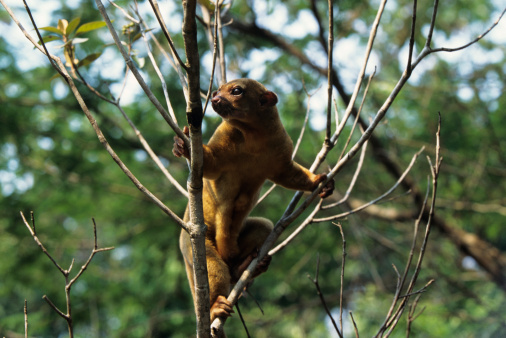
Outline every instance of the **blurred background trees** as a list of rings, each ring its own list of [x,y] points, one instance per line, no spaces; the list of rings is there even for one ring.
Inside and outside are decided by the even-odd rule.
[[[74,257],[78,266],[84,263],[93,247],[92,217],[97,221],[99,246],[116,246],[115,251],[98,254],[73,289],[73,313],[77,337],[186,337],[195,333],[193,305],[178,247],[179,229],[134,187],[104,151],[72,95],[38,52],[34,52],[3,10],[0,14],[2,37],[0,41],[0,153],[0,277],[0,334],[10,337],[23,332],[23,302],[28,299],[30,335],[49,337],[67,334],[66,325],[41,298],[45,293],[58,305],[64,305],[63,280],[48,259],[44,257],[23,225],[18,211],[35,211],[38,236],[62,266],[68,266]],[[415,72],[377,130],[348,208],[384,193],[397,179],[394,166],[403,169],[423,144],[427,155],[433,156],[438,111],[442,113],[442,151],[444,159],[438,193],[437,223],[432,233],[420,280],[436,279],[421,299],[417,310],[425,309],[410,328],[416,336],[500,337],[506,334],[506,233],[503,228],[506,214],[506,157],[505,45],[504,23],[484,39],[464,51],[431,55]],[[320,41],[315,12],[326,22],[327,2],[295,1],[234,1],[227,15],[232,21],[224,30],[229,78],[254,77],[280,96],[279,110],[287,130],[295,140],[304,120],[308,98],[304,86],[311,95],[310,132],[305,135],[296,160],[310,165],[324,138],[325,84],[326,55]],[[288,337],[329,336],[332,331],[307,273],[314,274],[318,252],[320,256],[320,285],[332,309],[338,307],[341,249],[340,230],[330,222],[310,225],[291,245],[274,257],[269,271],[256,281],[251,290],[266,315],[262,315],[251,296],[239,301],[252,336]],[[419,212],[418,194],[424,195],[429,168],[425,160],[418,160],[406,184],[395,192],[395,198],[342,221],[347,243],[347,260],[345,282],[345,312],[353,311],[361,336],[374,335],[383,320],[394,291],[397,277],[391,265],[404,266],[412,238],[413,216]],[[401,0],[388,2],[368,73],[376,66],[376,73],[361,117],[367,124],[396,83],[406,63],[412,8],[412,2]],[[187,202],[151,162],[118,111],[81,86],[81,92],[107,138],[137,177],[181,216]],[[335,31],[334,66],[343,87],[336,91],[337,107],[341,112],[352,89],[378,3],[365,1],[336,1],[334,15]],[[498,1],[488,0],[479,2],[466,0],[440,4],[433,47],[456,47],[472,40],[488,28],[503,9]],[[137,87],[131,84],[122,102],[125,110],[181,184],[186,185],[187,165],[171,155],[173,133]],[[103,51],[102,56],[80,72],[101,93],[118,92],[122,84],[124,64],[105,29],[90,32],[77,50],[77,58]],[[46,1],[32,8],[40,26],[56,26],[58,19],[81,18],[81,23],[101,20],[92,0],[68,2]],[[185,119],[185,103],[176,73],[163,61],[158,48],[152,48],[162,68],[180,126]],[[293,193],[278,188],[252,212],[277,221]],[[170,0],[160,4],[178,49],[182,49],[180,2]],[[208,85],[211,54],[203,29],[199,32],[203,87]],[[424,34],[430,21],[432,2],[420,1],[416,28]],[[161,86],[149,62],[142,68],[153,92],[163,101]],[[138,3],[159,42],[164,40],[147,2]],[[209,109],[204,122],[204,140],[210,136],[221,119]],[[336,189],[343,193],[353,173],[353,164],[336,177]],[[108,5],[117,30],[129,23],[120,11]],[[133,44],[140,65],[147,54],[142,40]],[[239,319],[228,320],[227,331],[242,335]],[[13,2],[15,12],[26,20],[23,7]],[[334,151],[327,161],[333,164],[340,154]],[[395,336],[405,335],[402,322]],[[423,49],[423,40],[416,41],[417,50]],[[116,2],[127,9],[130,1]]]

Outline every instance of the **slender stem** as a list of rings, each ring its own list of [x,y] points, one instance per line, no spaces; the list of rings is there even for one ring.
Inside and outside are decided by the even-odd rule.
[[[333,89],[332,80],[333,58],[333,44],[334,40],[333,17],[333,0],[328,0],[329,16],[328,44],[328,52],[327,79],[328,83],[327,92],[327,126],[326,131],[325,144],[330,144],[331,131],[332,101],[332,93]]]
[[[95,0],[98,8],[104,20],[115,43],[129,68],[148,98],[160,113],[164,119],[179,137],[184,140],[185,144],[189,147],[189,141],[187,136],[185,135],[172,118],[166,111],[151,91],[128,53],[126,52],[120,39],[105,9],[101,0]]]
[[[174,56],[177,60],[179,66],[186,70],[186,66],[185,64],[181,59],[175,47],[169,32],[164,22],[163,17],[160,12],[157,0],[149,0],[149,2],[154,12],[156,17],[169,45]]]
[[[421,153],[425,149],[422,147],[418,152],[414,154],[410,163],[406,169],[399,178],[393,186],[380,196],[373,200],[361,206],[350,211],[345,212],[340,214],[328,217],[322,218],[318,218],[314,219],[314,222],[321,222],[334,221],[341,218],[345,217],[362,210],[382,200],[393,192],[397,188],[407,175],[413,166],[416,160]]]

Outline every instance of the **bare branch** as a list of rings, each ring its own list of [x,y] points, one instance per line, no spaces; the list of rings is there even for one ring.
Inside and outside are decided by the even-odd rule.
[[[414,154],[410,163],[404,172],[399,178],[394,185],[383,194],[377,198],[361,206],[350,211],[345,212],[340,214],[328,217],[322,218],[318,218],[314,219],[314,222],[320,222],[333,221],[347,216],[362,210],[382,200],[389,195],[399,186],[402,181],[410,171],[419,155],[420,155],[424,148],[422,147],[418,152]]]
[[[137,24],[140,24],[140,21],[134,18],[130,15],[129,14],[126,10],[121,7],[114,2],[110,0],[108,0],[109,3],[121,11],[125,17],[129,19],[131,21]]]
[[[218,50],[217,43],[218,36],[217,32],[218,28],[218,20],[220,20],[219,4],[215,4],[214,21],[214,30],[212,34],[211,31],[210,22],[206,22],[206,30],[208,33],[208,37],[212,42],[212,50],[213,54],[212,61],[212,66],[210,80],[203,111],[204,116],[205,115],[211,94],[214,80],[214,76],[216,67],[217,51]],[[205,6],[201,6],[204,13],[210,14]]]
[[[314,284],[321,302],[325,310],[333,325],[335,330],[339,336],[339,337],[343,337],[341,332],[338,327],[326,303],[325,299],[321,291],[318,280],[319,270],[319,255],[318,253],[317,260],[316,274],[314,279],[311,279],[310,275],[307,276]]]
[[[438,177],[442,160],[440,156],[440,139],[441,117],[439,113],[438,128],[436,135],[436,155],[435,164],[433,167],[429,157],[429,161],[432,177],[432,196],[428,218],[422,244],[420,248],[418,259],[412,276],[406,292],[405,297],[401,298],[401,302],[398,307],[396,312],[389,318],[387,317],[386,321],[379,330],[376,336],[377,337],[381,336],[388,327],[387,337],[391,333],[397,324],[404,310],[408,300],[410,297],[420,272],[432,225],[432,221],[434,217]],[[397,290],[394,300],[398,298],[400,290]],[[433,281],[429,281],[426,286],[430,285]],[[407,265],[406,270],[409,269]]]
[[[359,338],[359,334],[358,330],[357,325],[353,316],[352,312],[350,311],[349,313],[354,327],[355,333],[355,337],[358,338]]]
[[[411,325],[414,320],[415,320],[424,312],[425,308],[425,307],[417,314],[416,315],[414,314],[420,298],[421,296],[422,295],[418,295],[415,300],[413,304],[410,307],[409,313],[408,314],[406,332],[406,337],[409,337],[410,333]]]
[[[444,48],[444,47],[431,50],[431,53],[439,52],[441,51],[448,52],[452,52],[461,50],[466,48],[474,44],[486,36],[499,22],[502,18],[506,12],[506,7],[501,13],[497,19],[486,31],[470,42],[466,44],[459,47],[453,48]]]
[[[42,297],[54,311],[58,313],[58,315],[59,315],[66,320],[68,320],[68,316],[56,307],[52,301],[45,295],[42,296],[44,297]]]
[[[369,76],[369,79],[363,94],[362,100],[359,108],[355,117],[353,125],[349,134],[349,136],[345,144],[339,157],[339,161],[343,156],[351,140],[351,138],[357,125],[357,123],[360,119],[360,114],[361,112],[367,96],[369,88],[376,71],[376,66],[375,69],[373,73]],[[365,148],[365,143],[364,146]]]
[[[389,324],[391,319],[395,317],[392,314],[398,301],[401,297],[400,295],[404,286],[411,264],[415,249],[416,245],[416,241],[418,236],[418,231],[419,227],[428,198],[429,194],[429,187],[427,187],[425,198],[418,217],[415,222],[414,226],[412,243],[407,262],[402,277],[400,276],[399,272],[394,265],[398,278],[398,283],[395,294],[390,307],[383,323],[378,334],[382,334]],[[405,306],[404,302],[398,309],[396,315],[401,308],[401,306]]]
[[[95,221],[93,218],[94,247],[89,258],[73,279],[69,281],[68,277],[74,263],[74,258],[68,270],[63,270],[48,252],[35,234],[27,222],[22,212],[21,211],[21,216],[25,224],[28,228],[33,238],[42,250],[59,270],[63,275],[65,279],[65,289],[67,313],[63,313],[45,294],[43,298],[56,313],[66,320],[69,332],[69,336],[73,338],[73,330],[71,310],[70,290],[75,281],[79,278],[90,263],[93,257],[97,252],[106,251],[114,249],[113,247],[107,248],[98,248],[97,240],[96,225]],[[28,328],[26,301],[25,299],[25,336],[27,336]]]
[[[40,241],[34,231],[30,226],[27,221],[22,211],[20,211],[21,216],[24,223],[30,232],[33,238],[37,244],[41,249],[43,252],[52,262],[65,277],[68,274],[52,257],[44,246]]]
[[[31,43],[40,51],[47,56],[50,61],[52,66],[63,76],[68,85],[94,130],[99,140],[113,159],[127,176],[134,184],[139,189],[161,209],[168,215],[174,219],[182,228],[186,227],[185,223],[146,188],[141,183],[131,172],[128,168],[121,160],[109,144],[107,140],[98,126],[97,122],[91,114],[74,83],[71,77],[68,73],[60,59],[57,57],[48,53],[44,42],[41,37],[40,39],[42,46],[39,45],[20,23],[15,15],[5,3],[4,0],[0,0],[0,1],[13,20]],[[40,36],[40,34],[32,17],[32,22],[37,33]],[[31,12],[28,12],[30,16],[31,18]]]
[[[400,296],[400,298],[412,297],[410,296],[414,295],[417,295],[425,292],[428,287],[436,280],[432,279],[424,286],[424,287],[417,291],[412,292],[408,294]]]
[[[428,37],[427,36],[425,47],[426,48],[430,49],[432,47],[430,47],[432,40],[433,33],[434,31],[436,18],[439,4],[439,0],[435,0],[432,14]]]
[[[332,93],[333,89],[332,80],[333,58],[333,44],[334,40],[333,17],[333,0],[328,0],[329,16],[328,42],[328,50],[327,79],[328,83],[327,94],[327,122],[325,142],[330,147],[331,127],[331,121],[332,99]]]
[[[151,91],[142,77],[130,56],[125,50],[122,44],[114,27],[111,22],[107,13],[103,5],[101,0],[95,0],[98,8],[103,18],[106,23],[112,37],[115,43],[123,57],[128,67],[145,93],[148,98],[160,113],[165,120],[178,136],[185,141],[185,144],[189,146],[189,140],[171,117],[166,111]]]
[[[351,180],[347,190],[341,199],[334,203],[322,206],[322,210],[324,210],[332,208],[340,205],[347,201],[355,185],[362,168],[364,161],[368,143],[367,141],[362,148],[360,154],[358,163],[353,176]]]
[[[34,213],[33,211],[30,211],[31,222],[32,222],[33,233],[36,234],[35,220]]]
[[[96,223],[94,219],[92,219],[93,224],[94,240],[94,248],[91,253],[88,259],[73,279],[69,281],[66,288],[70,289],[77,279],[82,275],[89,265],[95,254],[99,252],[105,251],[109,251],[114,249],[114,247],[102,248],[99,249],[97,244],[97,240]]]
[[[322,204],[323,200],[320,200],[319,202],[309,216],[302,222],[300,226],[289,235],[284,241],[274,248],[270,250],[268,254],[272,256],[283,249],[298,235],[310,224],[312,223],[315,216],[321,209]]]
[[[432,40],[432,36],[434,28],[437,8],[439,1],[435,0],[435,2],[431,24],[428,37],[424,48],[413,64],[413,70],[424,58],[433,53],[442,52],[453,52],[457,51],[462,50],[474,44],[486,36],[499,22],[502,18],[506,12],[506,7],[499,16],[486,31],[470,42],[466,44],[459,47],[453,48],[449,48],[443,47],[439,48],[431,49],[430,44]]]
[[[24,315],[25,333],[25,338],[28,338],[28,314],[27,305],[27,301],[25,298],[24,305]]]
[[[172,53],[174,57],[177,61],[179,66],[180,67],[186,70],[187,70],[187,66],[185,64],[181,59],[178,54],[167,28],[164,22],[163,17],[159,9],[157,0],[149,0],[149,2],[157,19],[162,30],[171,49]]]
[[[341,223],[336,223],[338,224],[334,224],[339,228],[342,239],[342,246],[343,244],[342,253],[341,271],[340,278],[340,314],[339,319],[341,332],[345,332],[343,330],[343,307],[344,303],[343,299],[344,293],[344,276],[345,272],[346,254],[347,256],[346,249],[346,242],[343,229]]]
[[[170,173],[165,167],[153,150],[140,131],[133,122],[127,115],[119,103],[120,99],[112,100],[108,99],[89,84],[77,69],[74,69],[76,73],[89,90],[90,90],[101,99],[115,106],[121,113],[123,117],[128,123],[141,143],[146,152],[151,158],[169,181],[186,197],[188,197],[188,193]],[[177,120],[168,96],[166,84],[162,75],[150,50],[145,33],[146,25],[143,19],[138,21],[128,15],[126,11],[111,1],[109,1],[111,4],[120,9],[130,18],[136,22],[144,24],[144,28],[142,31],[142,35],[146,44],[149,56],[158,75],[162,83],[164,94],[172,117],[177,123]],[[123,85],[122,92],[126,84],[126,79],[128,72],[128,68],[127,68]],[[71,67],[74,67],[73,63]],[[141,15],[137,12],[139,16]]]
[[[409,50],[407,66],[406,68],[409,75],[411,74],[412,70],[412,59],[413,51],[415,40],[415,26],[416,22],[417,6],[417,0],[413,0],[413,8],[411,26],[411,32],[409,44]]]
[[[219,49],[218,47],[219,55],[219,62],[221,73],[220,85],[221,84],[227,83],[226,68],[225,50],[224,45],[223,30],[221,10],[221,6],[224,0],[216,0],[215,5],[218,9],[216,16],[216,20],[218,24],[217,30]],[[228,9],[231,5],[234,0],[231,0]]]
[[[331,141],[335,144],[345,125],[348,119],[351,114],[363,80],[368,62],[373,46],[379,24],[386,4],[386,0],[382,0],[375,19],[373,25],[371,29],[363,63],[357,79],[354,90],[352,94],[343,118],[339,127],[336,131],[332,137]],[[384,116],[377,116],[381,118]],[[373,125],[372,123],[370,127]],[[370,131],[374,130],[374,128]]]
[[[144,26],[140,26],[141,28],[141,32],[143,39],[145,43],[147,53],[153,67],[162,85],[162,89],[170,115],[176,124],[178,123],[176,116],[169,97],[167,89],[167,85],[163,76],[152,53],[148,40],[146,36],[146,29]],[[143,23],[145,22],[141,17],[137,8],[137,14]]]

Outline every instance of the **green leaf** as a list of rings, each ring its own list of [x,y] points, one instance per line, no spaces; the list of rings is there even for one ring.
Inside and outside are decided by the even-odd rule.
[[[50,26],[45,26],[47,27],[42,27],[38,29],[41,30],[47,31],[58,34],[63,36],[63,34],[58,28]]]
[[[101,56],[102,52],[97,52],[99,53],[93,53],[88,55],[77,64],[77,68],[89,65],[90,64]]]
[[[141,38],[142,37],[142,33],[137,33],[139,34],[136,34],[132,40],[132,42],[134,42]]]
[[[45,43],[52,42],[50,41],[60,40],[61,38],[57,36],[53,35],[48,35],[50,36],[43,37],[42,41]],[[38,44],[41,44],[41,42],[39,39]]]
[[[78,18],[74,18],[68,25],[66,30],[66,34],[68,35],[75,31],[80,22],[80,17],[76,17]]]
[[[79,27],[76,33],[77,34],[83,33],[98,29],[103,27],[106,26],[106,23],[102,21],[95,21],[93,22],[85,23]]]

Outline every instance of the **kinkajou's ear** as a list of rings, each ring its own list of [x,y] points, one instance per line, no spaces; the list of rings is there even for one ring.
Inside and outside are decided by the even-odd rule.
[[[270,107],[276,105],[278,101],[277,95],[273,92],[271,91],[267,91],[260,96],[260,102],[261,106],[265,106]]]

